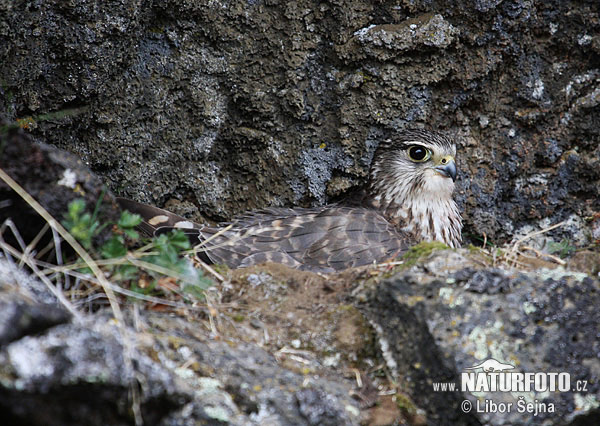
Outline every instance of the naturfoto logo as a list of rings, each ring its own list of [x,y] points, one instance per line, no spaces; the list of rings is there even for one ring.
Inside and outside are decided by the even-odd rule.
[[[464,392],[493,392],[497,391],[506,392],[540,392],[553,391],[566,392],[571,390],[570,375],[565,372],[540,372],[534,373],[512,372],[515,366],[490,358],[472,367],[465,368],[465,370],[474,370],[471,372],[463,372],[461,375],[461,390]],[[480,373],[475,370],[482,370]]]

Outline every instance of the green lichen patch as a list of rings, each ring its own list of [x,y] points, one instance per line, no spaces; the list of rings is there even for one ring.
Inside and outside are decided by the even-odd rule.
[[[423,242],[416,245],[410,248],[401,258],[403,261],[402,269],[409,268],[413,266],[418,263],[418,261],[426,258],[434,252],[440,250],[445,250],[450,248],[446,244],[436,241],[432,242]]]

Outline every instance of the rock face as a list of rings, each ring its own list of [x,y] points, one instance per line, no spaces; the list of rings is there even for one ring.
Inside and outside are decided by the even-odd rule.
[[[269,206],[314,205],[334,201],[362,183],[378,141],[397,128],[425,126],[455,134],[459,147],[458,201],[463,212],[466,241],[483,235],[497,244],[564,220],[565,224],[531,242],[543,248],[546,237],[582,247],[600,238],[600,18],[597,0],[353,1],[217,1],[156,0],[0,1],[0,165],[58,219],[73,198],[83,197],[92,209],[106,181],[114,193],[163,206],[194,219],[223,220],[245,210]],[[420,259],[384,280],[380,268],[326,277],[267,267],[231,272],[199,313],[126,309],[126,324],[119,330],[104,309],[86,316],[67,311],[43,285],[0,258],[0,407],[9,424],[132,424],[135,409],[148,424],[437,424],[600,424],[599,265],[597,248],[576,253],[567,264],[571,271],[521,270],[487,261],[465,249],[439,252]],[[463,373],[491,358],[519,373],[567,372],[573,384],[585,382],[587,388],[561,392],[486,393],[434,391],[434,383],[459,383]],[[6,185],[0,184],[0,219],[11,217],[28,241],[44,225]],[[555,412],[523,413],[464,410],[464,401],[475,406],[487,399],[516,405],[519,399],[553,405]],[[108,192],[101,212],[109,222],[118,214]]]
[[[600,417],[600,376],[598,327],[600,316],[598,309],[600,282],[582,273],[554,270],[539,270],[534,273],[477,267],[465,253],[444,251],[433,255],[420,265],[380,283],[369,296],[366,311],[378,333],[386,361],[407,384],[420,407],[436,407],[431,416],[438,425],[450,420],[450,424],[465,423],[457,416],[465,411],[460,404],[468,400],[473,412],[485,424],[582,424],[586,421],[592,423]],[[458,390],[465,382],[460,374],[488,359],[492,359],[508,365],[507,373],[568,373],[570,377],[569,389],[558,392],[532,389],[508,392],[476,391],[459,393],[434,389],[434,383],[456,383]],[[485,408],[486,400],[512,407],[508,412],[495,412]],[[475,413],[477,404],[482,412]]]
[[[33,117],[28,129],[35,137],[77,153],[121,195],[171,208],[188,215],[221,221],[245,210],[268,206],[323,204],[363,181],[372,151],[384,134],[394,128],[423,125],[457,134],[460,150],[459,202],[465,212],[466,235],[483,235],[501,243],[516,234],[568,218],[573,226],[557,229],[554,239],[567,237],[582,245],[590,239],[583,220],[600,208],[600,175],[599,14],[596,1],[483,1],[446,3],[441,1],[381,2],[248,1],[218,2],[159,1],[141,2],[120,0],[101,2],[0,2],[0,114],[11,120]],[[71,110],[60,119],[44,119],[43,114]]]

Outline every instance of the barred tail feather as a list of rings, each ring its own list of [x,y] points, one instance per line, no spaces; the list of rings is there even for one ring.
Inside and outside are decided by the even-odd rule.
[[[121,208],[135,214],[139,214],[142,218],[143,222],[139,226],[139,230],[144,234],[148,236],[153,236],[170,231],[174,229],[182,229],[187,236],[199,236],[199,226],[193,222],[189,221],[182,217],[166,210],[145,204],[136,202],[125,198],[117,197],[116,199]]]

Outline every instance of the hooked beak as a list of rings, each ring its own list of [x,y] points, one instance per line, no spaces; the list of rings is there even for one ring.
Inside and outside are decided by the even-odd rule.
[[[441,159],[439,165],[434,168],[435,172],[436,171],[445,177],[449,177],[452,178],[453,182],[456,181],[457,174],[457,170],[454,158],[451,156],[446,156]]]

